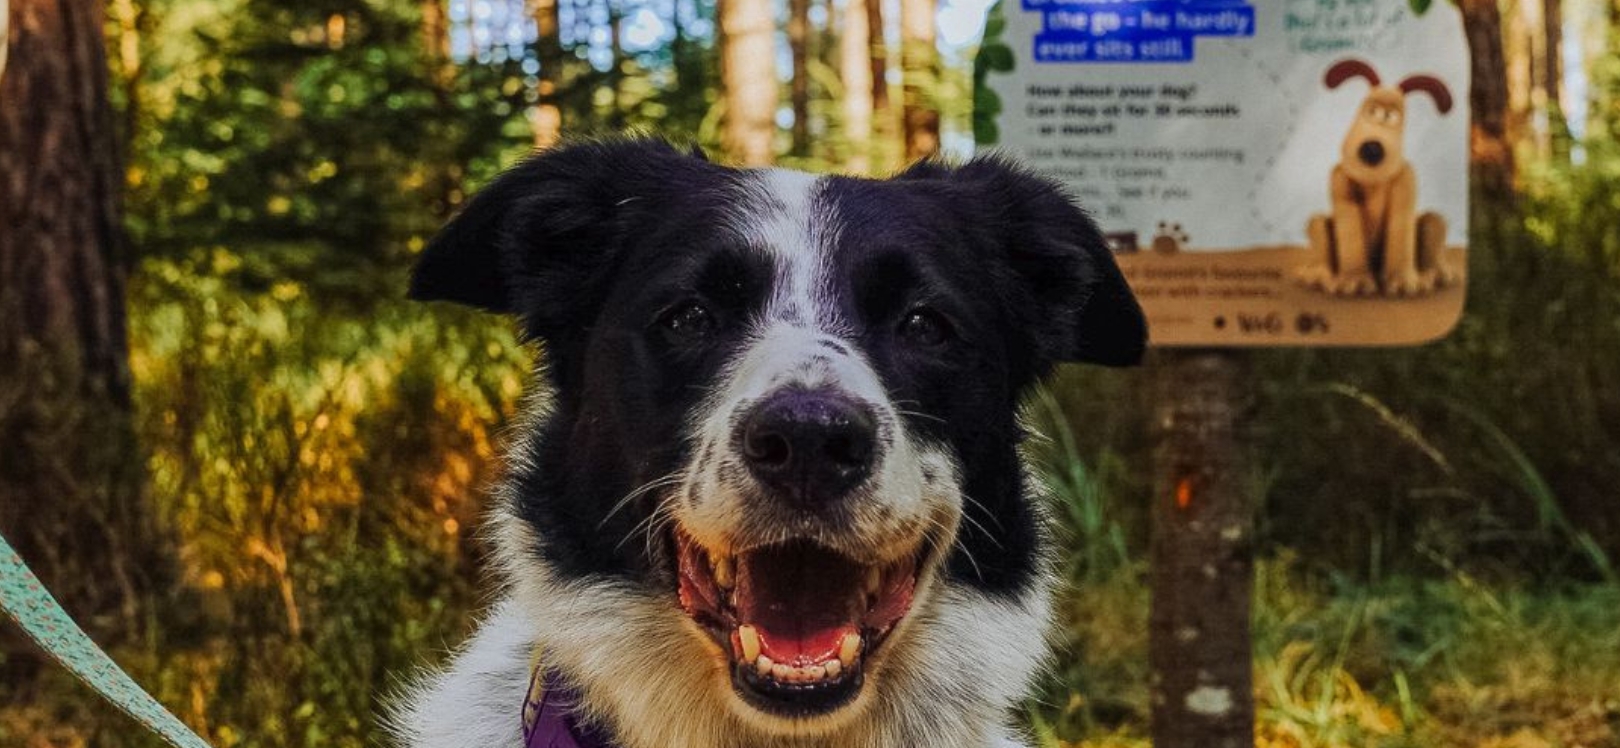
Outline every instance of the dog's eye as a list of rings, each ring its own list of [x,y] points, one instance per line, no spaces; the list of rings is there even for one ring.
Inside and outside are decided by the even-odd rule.
[[[899,327],[899,335],[905,340],[914,344],[931,347],[941,345],[949,340],[952,330],[949,321],[941,314],[933,310],[925,308],[916,308],[907,313],[903,318]]]
[[[703,306],[693,301],[676,307],[662,316],[658,324],[670,338],[678,341],[691,342],[703,339],[713,332],[717,324],[712,314]]]

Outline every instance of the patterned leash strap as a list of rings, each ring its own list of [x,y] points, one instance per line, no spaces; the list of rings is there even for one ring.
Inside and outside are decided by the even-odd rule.
[[[116,706],[176,748],[211,748],[208,744],[148,694],[99,647],[84,632],[65,612],[4,538],[0,536],[0,608],[20,625],[24,632],[50,656]]]

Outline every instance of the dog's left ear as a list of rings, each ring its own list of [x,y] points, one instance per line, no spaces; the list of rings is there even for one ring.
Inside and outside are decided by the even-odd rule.
[[[928,162],[912,167],[903,178],[946,181],[957,186],[974,205],[963,205],[964,215],[979,216],[983,223],[979,228],[990,232],[1031,303],[1024,304],[1022,323],[1035,332],[1042,357],[1050,361],[1077,361],[1112,366],[1130,366],[1140,363],[1147,343],[1146,319],[1098,227],[1057,183],[998,156],[979,157],[955,170]]]

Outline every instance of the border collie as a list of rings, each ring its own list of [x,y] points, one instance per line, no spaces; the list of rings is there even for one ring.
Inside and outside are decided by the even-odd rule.
[[[1020,457],[1019,399],[1060,361],[1134,365],[1145,346],[1145,321],[1096,226],[1055,184],[994,156],[954,166],[925,161],[888,180],[723,167],[658,140],[576,143],[533,156],[491,183],[429,244],[413,274],[411,297],[457,302],[517,317],[525,336],[544,344],[543,386],[526,401],[490,521],[501,594],[475,635],[445,668],[416,687],[394,717],[399,741],[410,748],[512,748],[574,744],[646,748],[948,748],[1016,745],[1008,716],[1045,656],[1052,583],[1049,539],[1038,491]],[[526,737],[538,702],[586,737]]]

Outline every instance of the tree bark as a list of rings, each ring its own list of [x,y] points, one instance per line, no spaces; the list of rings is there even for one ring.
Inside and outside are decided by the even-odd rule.
[[[722,87],[726,105],[722,136],[723,147],[730,158],[746,166],[764,166],[774,162],[775,110],[778,102],[772,5],[768,0],[718,0],[722,51]]]
[[[1472,85],[1470,93],[1472,177],[1476,192],[1481,199],[1480,210],[1494,212],[1513,203],[1513,187],[1515,179],[1515,161],[1511,144],[1507,137],[1508,91],[1501,16],[1495,0],[1458,0],[1470,48]]]
[[[558,101],[564,55],[560,33],[559,0],[534,0],[533,13],[537,31],[536,53],[540,67],[538,74],[536,109],[534,113],[533,130],[534,145],[538,149],[550,148],[560,142],[562,127],[561,108]]]
[[[455,105],[454,100],[456,72],[451,53],[449,20],[444,0],[420,0],[422,60],[427,82],[439,115],[447,120],[454,118]],[[437,216],[446,219],[460,201],[462,166],[455,163],[426,161],[427,177],[424,181],[424,191],[432,197],[431,208]]]
[[[939,150],[939,115],[936,101],[939,75],[939,65],[935,30],[936,0],[901,0],[903,105],[903,127],[906,159],[910,161],[932,155]]]
[[[874,84],[872,60],[872,43],[867,6],[882,0],[848,0],[844,13],[842,37],[840,41],[840,75],[844,89],[842,103],[846,148],[845,169],[856,174],[870,173]]]
[[[1571,140],[1566,116],[1567,110],[1563,97],[1562,79],[1564,74],[1563,55],[1563,17],[1561,0],[1542,0],[1543,41],[1547,62],[1543,71],[1551,158],[1561,162],[1567,162],[1570,154]]]
[[[0,528],[64,605],[91,632],[106,639],[139,634],[147,595],[164,582],[163,552],[148,505],[140,497],[141,461],[133,431],[124,305],[126,266],[120,215],[121,174],[103,38],[103,4],[95,0],[11,0],[11,54],[0,84],[0,456]]]
[[[9,42],[9,25],[10,17],[9,0],[0,0],[0,75],[3,75],[6,65]]]
[[[626,14],[624,9],[617,0],[606,0],[608,9],[608,19],[609,37],[612,63],[606,77],[609,90],[611,104],[607,114],[607,121],[610,128],[615,131],[622,131],[628,123],[625,99],[626,65],[628,58],[623,45],[623,27]]]
[[[872,86],[873,135],[875,142],[891,145],[895,139],[897,122],[893,109],[889,92],[888,69],[889,51],[885,29],[884,0],[865,0],[868,17],[869,50]],[[886,162],[893,153],[885,149]]]
[[[1157,748],[1252,748],[1254,742],[1250,618],[1252,586],[1252,504],[1248,451],[1252,380],[1247,352],[1240,351],[1164,351],[1156,364],[1156,483],[1152,508],[1150,650],[1153,745]]]
[[[793,116],[790,153],[798,157],[808,156],[810,147],[809,107],[810,95],[810,82],[808,69],[810,24],[809,18],[810,0],[789,0],[788,38],[790,47],[792,70],[790,97]]]

